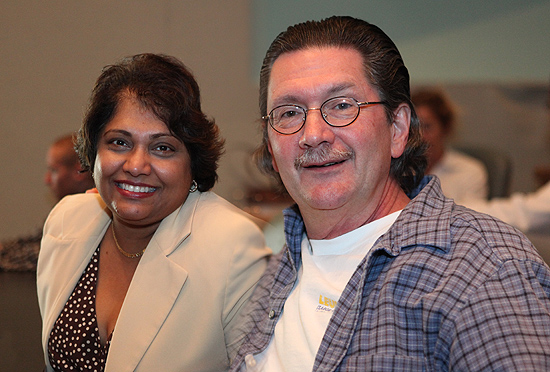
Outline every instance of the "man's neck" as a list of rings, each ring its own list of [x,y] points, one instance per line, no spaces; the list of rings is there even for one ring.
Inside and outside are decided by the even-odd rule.
[[[367,201],[362,205],[355,205],[351,203],[342,207],[332,210],[317,210],[313,211],[309,210],[305,212],[301,209],[308,237],[312,239],[331,239],[352,231],[371,222],[403,209],[407,205],[410,200],[399,186],[395,180],[389,178],[384,187],[381,196],[377,198],[377,202]]]

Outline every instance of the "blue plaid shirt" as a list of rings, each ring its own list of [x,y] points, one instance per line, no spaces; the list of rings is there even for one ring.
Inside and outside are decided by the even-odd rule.
[[[329,323],[316,356],[312,371],[550,371],[550,270],[528,240],[522,233],[494,218],[457,205],[443,195],[437,178],[427,179],[422,190],[405,208],[388,232],[380,237],[353,274],[340,298]],[[301,242],[304,226],[301,216],[292,208],[285,211],[285,230],[287,245],[283,251],[272,258],[249,303],[249,310],[242,324],[246,336],[232,364],[231,371],[238,371],[254,364],[253,356],[264,350],[270,342],[278,319],[297,279],[297,271],[301,263]]]

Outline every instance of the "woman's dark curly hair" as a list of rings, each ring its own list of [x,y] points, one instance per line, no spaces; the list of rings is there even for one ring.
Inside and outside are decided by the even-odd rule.
[[[160,120],[165,123],[172,134],[184,143],[190,155],[192,177],[197,182],[199,191],[209,191],[217,180],[217,170],[219,158],[223,152],[224,141],[220,136],[219,129],[213,120],[208,119],[201,109],[200,90],[192,74],[181,61],[171,56],[152,54],[139,54],[124,59],[117,64],[106,66],[97,80],[91,95],[90,102],[78,135],[76,148],[84,169],[93,171],[97,152],[98,139],[105,126],[114,116],[121,101],[129,97],[134,98],[146,109],[150,111]]]
[[[407,104],[411,110],[411,120],[408,140],[404,153],[398,158],[392,158],[390,172],[404,191],[408,192],[415,188],[422,178],[426,167],[425,146],[420,133],[419,121],[410,99],[409,75],[397,48],[390,38],[378,27],[362,20],[345,16],[334,16],[320,21],[309,21],[292,26],[278,35],[269,48],[264,59],[260,74],[260,88],[259,103],[261,116],[267,116],[267,92],[272,67],[276,59],[284,53],[312,48],[333,47],[356,50],[362,55],[367,79],[377,91],[381,101],[386,101],[385,108],[388,123],[392,123],[394,112],[401,103]],[[257,163],[263,171],[280,179],[273,168],[271,155],[268,150],[268,141],[267,120],[262,123],[263,137],[262,143],[255,153]]]

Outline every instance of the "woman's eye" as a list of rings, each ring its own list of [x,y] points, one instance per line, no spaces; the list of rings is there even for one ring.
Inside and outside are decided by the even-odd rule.
[[[155,151],[163,153],[169,153],[174,151],[174,150],[171,146],[165,145],[159,145],[154,148]]]
[[[127,142],[121,139],[113,139],[109,141],[110,144],[116,147],[123,147],[127,146]]]

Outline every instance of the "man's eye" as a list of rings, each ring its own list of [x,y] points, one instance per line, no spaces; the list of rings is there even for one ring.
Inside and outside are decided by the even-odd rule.
[[[334,108],[334,109],[339,110],[346,110],[352,107],[352,105],[348,103],[344,102],[337,104]]]
[[[299,115],[299,112],[295,110],[286,110],[288,111],[284,111],[281,115],[281,118],[291,118],[297,115]]]

